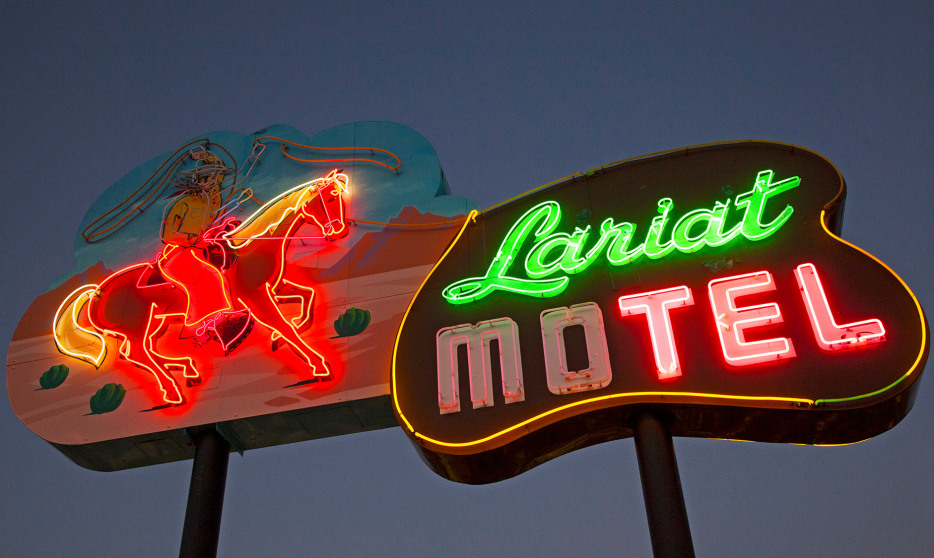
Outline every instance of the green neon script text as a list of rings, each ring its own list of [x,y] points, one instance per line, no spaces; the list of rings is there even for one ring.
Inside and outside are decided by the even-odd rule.
[[[576,227],[572,233],[554,232],[561,220],[561,206],[555,201],[542,202],[525,212],[508,231],[485,275],[456,281],[443,290],[442,295],[450,304],[464,304],[481,299],[496,291],[505,291],[535,297],[549,297],[562,293],[570,282],[570,275],[582,272],[603,256],[611,265],[620,266],[635,262],[643,258],[661,259],[673,252],[694,253],[708,246],[721,246],[741,236],[751,241],[759,241],[774,235],[790,218],[794,209],[787,204],[776,217],[766,224],[762,222],[765,206],[773,197],[800,185],[800,177],[793,177],[772,183],[773,173],[770,169],[759,172],[751,189],[723,202],[717,201],[712,208],[702,208],[687,212],[675,222],[668,237],[663,237],[671,221],[672,200],[664,197],[657,202],[658,215],[653,218],[641,244],[631,246],[637,229],[634,224],[607,218],[595,229],[589,225],[582,228]],[[513,275],[514,265],[523,248],[530,245],[524,260],[524,276]],[[728,229],[726,223],[731,212],[743,211],[742,218]]]

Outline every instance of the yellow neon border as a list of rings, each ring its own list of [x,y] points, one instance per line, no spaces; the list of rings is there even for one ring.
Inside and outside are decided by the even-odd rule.
[[[817,152],[791,144],[753,140],[738,140],[731,142],[713,142],[624,159],[594,168],[582,173],[576,173],[529,190],[483,210],[484,213],[550,186],[579,177],[586,177],[597,171],[624,163],[687,151],[699,148],[747,143],[758,144],[779,145],[811,153],[825,161],[834,169],[840,181],[838,192],[821,210],[821,225],[830,237],[865,254],[881,265],[895,277],[914,301],[919,313],[922,330],[922,340],[918,356],[909,371],[889,386],[868,394],[841,399],[822,399],[816,400],[800,398],[757,396],[744,396],[688,392],[632,392],[607,395],[576,402],[552,409],[478,440],[457,443],[445,442],[431,438],[417,432],[405,416],[398,403],[396,384],[396,360],[401,332],[412,306],[425,285],[456,244],[471,221],[476,221],[477,210],[471,211],[457,235],[427,275],[413,296],[399,326],[393,348],[391,379],[392,398],[395,412],[415,438],[441,446],[459,448],[479,445],[514,431],[545,417],[567,409],[604,400],[645,396],[693,397],[704,399],[716,399],[796,403],[814,406],[823,403],[854,400],[879,394],[892,388],[913,373],[922,359],[927,336],[926,324],[919,301],[900,277],[888,266],[873,255],[832,233],[825,224],[826,208],[833,205],[844,193],[845,185],[841,172],[833,163]]]
[[[391,385],[393,404],[398,416],[402,419],[409,431],[415,433],[414,429],[402,412],[398,405],[396,385],[395,381],[396,377],[395,373],[398,348],[401,332],[409,313],[415,301],[430,277],[452,249],[465,231],[469,223],[476,220],[476,216],[480,213],[476,210],[472,210],[465,219],[463,225],[458,233],[442,255],[434,265],[414,294],[405,312],[398,328],[392,354]]]
[[[685,392],[630,392],[624,393],[607,395],[576,402],[552,409],[481,439],[468,442],[454,443],[439,441],[412,430],[413,435],[423,440],[439,445],[449,447],[467,447],[484,443],[500,436],[506,434],[540,419],[567,409],[604,400],[622,398],[646,396],[693,397],[715,399],[722,399],[752,401],[765,401],[795,403],[813,405],[814,401],[809,399],[773,397],[742,396]]]
[[[927,341],[927,326],[920,303],[911,290],[898,274],[883,262],[868,252],[832,233],[826,225],[825,218],[826,210],[822,210],[820,222],[822,227],[828,235],[844,244],[853,248],[869,257],[883,267],[896,278],[914,302],[918,313],[922,333],[919,353],[909,370],[897,380],[888,386],[872,392],[852,397],[832,399],[817,399],[816,404],[821,404],[848,401],[875,396],[891,389],[911,375],[918,367],[922,359]]]

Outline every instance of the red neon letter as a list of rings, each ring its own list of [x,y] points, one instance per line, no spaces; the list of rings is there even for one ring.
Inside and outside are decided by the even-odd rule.
[[[623,296],[618,299],[620,309],[623,316],[635,314],[645,314],[647,318],[652,340],[655,362],[660,379],[664,379],[676,377],[682,375],[669,316],[669,309],[674,306],[685,306],[693,304],[692,294],[687,285],[654,291]]]
[[[735,366],[741,366],[783,358],[795,357],[795,353],[791,340],[787,338],[776,338],[751,342],[745,342],[745,330],[768,324],[779,323],[783,321],[778,305],[773,303],[737,308],[735,302],[739,297],[775,289],[771,274],[766,270],[752,273],[718,279],[709,282],[708,286],[710,301],[720,340],[723,354],[728,363]]]
[[[821,348],[829,351],[846,348],[862,346],[884,340],[885,330],[880,320],[872,319],[840,325],[836,324],[815,266],[809,262],[800,265],[794,270],[808,313],[816,341]]]

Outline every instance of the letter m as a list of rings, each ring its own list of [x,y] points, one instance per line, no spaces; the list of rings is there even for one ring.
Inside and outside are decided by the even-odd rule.
[[[437,353],[438,403],[441,414],[459,412],[461,408],[459,393],[459,374],[465,367],[469,382],[472,408],[493,406],[493,368],[500,368],[502,389],[507,404],[524,400],[521,360],[516,323],[510,317],[479,322],[475,325],[465,324],[439,330],[436,336]]]

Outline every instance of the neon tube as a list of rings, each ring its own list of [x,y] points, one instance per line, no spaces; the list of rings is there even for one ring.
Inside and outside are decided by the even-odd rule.
[[[801,178],[793,177],[773,183],[773,170],[759,171],[751,189],[724,202],[716,201],[711,209],[701,208],[687,212],[670,228],[674,201],[667,197],[657,200],[657,215],[651,220],[642,243],[630,249],[636,226],[628,222],[615,223],[614,218],[607,218],[600,225],[600,234],[592,246],[586,247],[594,232],[588,224],[584,229],[576,227],[572,233],[554,232],[562,218],[561,205],[555,201],[542,202],[527,210],[509,229],[485,275],[463,279],[448,285],[441,293],[450,304],[466,304],[483,298],[497,291],[504,291],[532,297],[551,297],[562,293],[571,281],[569,276],[585,271],[604,255],[611,265],[618,266],[634,263],[644,256],[650,259],[662,259],[677,251],[683,253],[695,253],[709,246],[721,246],[742,237],[749,241],[761,241],[772,236],[788,222],[795,209],[787,204],[774,219],[766,224],[762,222],[766,207],[771,199],[798,186]],[[738,223],[728,230],[724,230],[732,209],[734,213],[742,212]],[[513,269],[513,265],[520,259],[524,262],[523,268]]]
[[[689,287],[683,285],[677,287],[623,296],[618,299],[620,310],[623,316],[638,314],[644,314],[648,321],[656,367],[659,379],[669,379],[683,375],[676,348],[669,312],[671,308],[693,305],[692,293]]]
[[[885,330],[880,320],[872,319],[838,325],[833,316],[821,281],[814,264],[806,263],[798,266],[795,270],[795,276],[799,285],[817,343],[823,349],[827,351],[865,346],[884,340]]]
[[[742,366],[784,358],[795,357],[795,351],[789,338],[776,338],[751,342],[745,341],[745,330],[783,321],[779,307],[775,302],[745,307],[736,307],[736,299],[742,296],[774,290],[775,286],[771,274],[766,270],[709,281],[708,287],[709,296],[723,354],[728,364]]]

